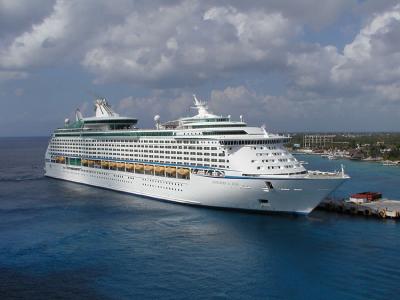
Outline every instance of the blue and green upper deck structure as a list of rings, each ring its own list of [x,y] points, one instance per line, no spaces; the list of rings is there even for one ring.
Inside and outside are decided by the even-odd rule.
[[[248,127],[240,115],[240,121],[232,121],[230,116],[218,116],[208,112],[206,104],[198,100],[194,95],[195,103],[194,108],[198,110],[198,114],[192,117],[186,117],[160,124],[159,121],[159,116],[155,116],[155,129],[139,129],[137,126],[139,120],[135,118],[123,117],[113,111],[105,99],[100,99],[96,100],[96,116],[92,117],[84,118],[81,113],[77,109],[75,122],[71,123],[66,119],[65,126],[54,131],[54,137],[68,136],[73,137],[130,137],[134,138],[145,137],[172,137],[176,139],[190,139],[194,140],[209,139],[219,139],[222,145],[239,145],[287,143],[291,137],[278,135],[268,134],[263,128]]]

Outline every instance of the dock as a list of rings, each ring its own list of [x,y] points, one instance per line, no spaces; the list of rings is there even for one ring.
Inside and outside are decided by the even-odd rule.
[[[353,195],[348,199],[344,199],[326,198],[319,204],[318,209],[346,214],[356,215],[370,217],[374,217],[382,219],[388,218],[395,219],[400,219],[400,200],[392,200],[379,197],[378,199],[358,198],[353,196],[365,195],[371,192],[362,193]]]

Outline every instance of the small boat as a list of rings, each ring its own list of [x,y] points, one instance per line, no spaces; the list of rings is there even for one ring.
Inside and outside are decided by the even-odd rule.
[[[330,160],[335,160],[339,159],[339,156],[338,156],[334,154],[333,155],[329,155],[328,158]]]
[[[382,164],[382,165],[387,166],[399,166],[400,164],[398,162],[392,161],[384,161]]]

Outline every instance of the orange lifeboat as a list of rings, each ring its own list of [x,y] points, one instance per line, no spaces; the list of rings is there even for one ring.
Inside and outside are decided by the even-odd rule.
[[[144,167],[143,164],[135,164],[135,169],[138,170],[143,170]]]
[[[159,166],[155,167],[155,172],[160,173],[164,172],[165,171],[165,167],[163,166]]]
[[[167,167],[166,169],[166,173],[171,174],[175,174],[176,172],[176,168],[174,167]]]
[[[153,171],[154,167],[151,165],[145,165],[144,169],[145,167],[145,171]]]
[[[182,176],[186,176],[189,175],[190,172],[189,169],[185,168],[179,168],[177,171],[178,174]]]
[[[134,164],[131,164],[127,163],[126,165],[126,169],[129,170],[133,170],[134,168]]]

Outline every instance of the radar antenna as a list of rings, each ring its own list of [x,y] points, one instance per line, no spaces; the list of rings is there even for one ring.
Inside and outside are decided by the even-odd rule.
[[[156,129],[160,129],[160,116],[159,115],[155,115],[154,118],[154,120],[156,124]]]

